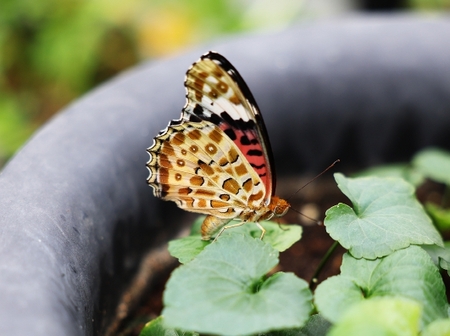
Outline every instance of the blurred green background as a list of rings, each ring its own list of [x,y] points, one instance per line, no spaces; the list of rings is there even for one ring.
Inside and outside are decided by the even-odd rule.
[[[243,31],[280,28],[298,21],[339,15],[350,11],[367,10],[396,10],[400,9],[419,10],[444,10],[450,8],[450,0],[361,1],[349,0],[163,0],[1,0],[0,5],[0,168],[37,128],[68,103],[110,77],[140,61],[178,52],[189,46],[222,35]]]

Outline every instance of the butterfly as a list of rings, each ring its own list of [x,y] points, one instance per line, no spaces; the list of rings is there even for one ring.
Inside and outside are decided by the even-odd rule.
[[[261,113],[249,88],[239,73],[229,61],[217,52],[210,51],[204,55],[188,69],[184,82],[187,100],[180,119],[174,120],[154,138],[153,145],[146,150],[150,156],[147,166],[149,170],[148,184],[153,187],[154,195],[168,201],[174,201],[181,209],[207,215],[201,226],[202,240],[209,240],[214,236],[219,237],[224,230],[242,225],[248,222],[255,222],[261,231],[261,240],[264,236],[265,230],[258,222],[282,216],[287,212],[290,206],[287,201],[273,195],[276,184],[273,159],[269,139]],[[234,224],[229,223],[234,220],[239,220]]]

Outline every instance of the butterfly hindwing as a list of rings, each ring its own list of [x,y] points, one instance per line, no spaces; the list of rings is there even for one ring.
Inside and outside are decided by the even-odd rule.
[[[155,143],[149,150],[151,158],[148,164],[150,171],[148,183],[153,186],[156,195],[166,200],[175,201],[180,207],[190,211],[213,215],[220,218],[237,218],[247,206],[260,203],[265,198],[265,189],[259,177],[248,163],[236,149],[235,144],[215,125],[206,121],[195,123],[173,123],[162,133],[155,138]]]

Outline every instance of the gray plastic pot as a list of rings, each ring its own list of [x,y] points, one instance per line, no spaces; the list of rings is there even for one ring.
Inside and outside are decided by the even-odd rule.
[[[393,15],[372,17],[364,16],[302,24],[280,32],[249,35],[209,44],[177,57],[143,64],[105,84],[68,107],[39,130],[6,166],[0,176],[0,335],[93,335],[102,332],[114,312],[118,299],[136,272],[144,251],[160,244],[177,231],[177,219],[181,212],[173,205],[155,199],[145,181],[147,174],[145,163],[148,158],[145,149],[152,144],[152,139],[171,119],[178,118],[184,102],[183,76],[188,66],[207,50],[214,49],[227,57],[243,75],[260,106],[270,135],[279,175],[319,170],[339,157],[342,161],[339,170],[407,159],[416,151],[431,144],[450,149],[450,23],[447,18]]]

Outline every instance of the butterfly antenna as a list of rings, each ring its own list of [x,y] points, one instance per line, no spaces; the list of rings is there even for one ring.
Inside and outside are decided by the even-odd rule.
[[[310,220],[318,225],[323,225],[323,222],[314,218],[310,217],[299,211],[291,207],[290,209],[300,215]]]
[[[321,176],[329,170],[336,164],[341,161],[338,159],[336,160],[324,170],[300,188],[297,190],[286,199],[288,201],[295,195],[299,192],[304,188]],[[309,218],[306,216],[305,216],[305,217]],[[314,219],[313,221],[315,221]]]

